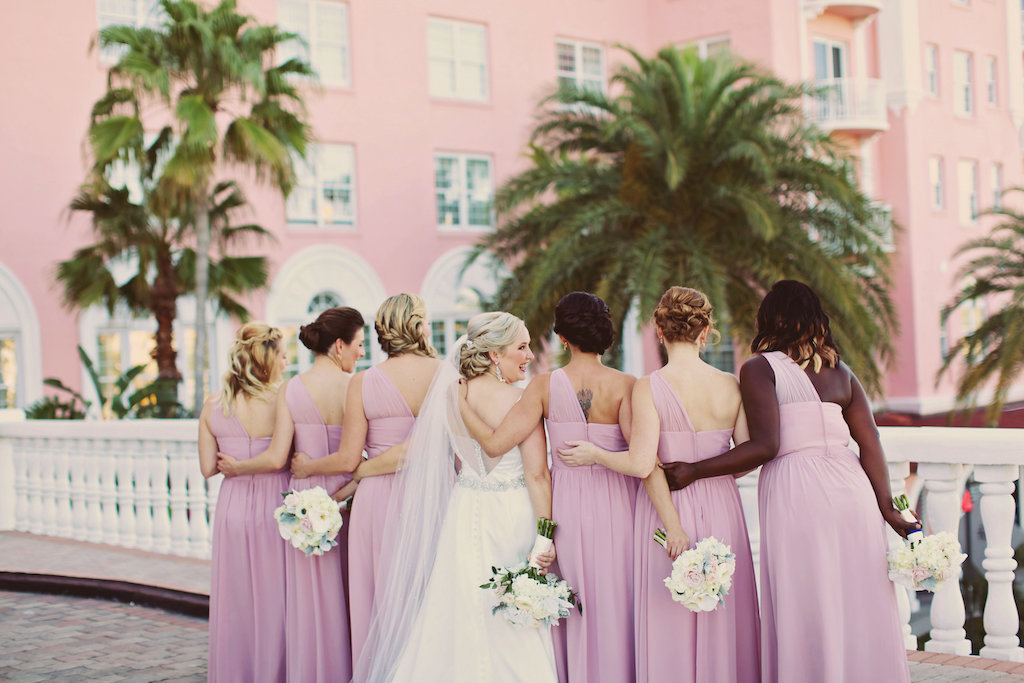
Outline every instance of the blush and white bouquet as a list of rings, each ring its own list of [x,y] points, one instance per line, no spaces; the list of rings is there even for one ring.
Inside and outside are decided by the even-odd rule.
[[[525,561],[513,566],[504,568],[492,567],[492,579],[479,587],[491,591],[493,614],[502,616],[510,623],[517,626],[534,628],[553,625],[560,619],[568,617],[575,606],[582,615],[582,606],[577,595],[566,582],[552,573],[543,574],[537,565]],[[557,523],[541,518],[538,522],[538,540],[531,555],[550,548],[550,541]]]
[[[939,588],[947,581],[957,577],[960,566],[966,558],[956,538],[950,532],[941,532],[926,536],[919,530],[911,532],[905,542],[888,553],[889,577],[893,582],[919,591],[923,590],[933,592]],[[905,495],[900,494],[894,501],[895,506],[908,521],[913,521],[913,516],[908,512],[909,506]]]
[[[338,545],[336,538],[342,526],[342,519],[338,503],[332,499],[324,488],[319,486],[304,490],[283,492],[284,503],[273,511],[281,536],[295,548],[303,551],[307,557],[311,555],[319,556]]]
[[[731,548],[711,535],[698,542],[695,547],[683,552],[674,560],[671,574],[663,580],[674,600],[694,612],[712,611],[722,604],[731,587],[736,566],[735,555],[731,552]],[[664,547],[666,543],[666,532],[657,528],[654,533],[655,540]]]

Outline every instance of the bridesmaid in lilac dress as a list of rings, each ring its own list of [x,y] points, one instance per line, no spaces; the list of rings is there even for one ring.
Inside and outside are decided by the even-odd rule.
[[[701,485],[703,479],[763,465],[759,483],[761,539],[762,673],[766,683],[795,683],[881,681],[910,681],[893,588],[887,577],[885,522],[903,536],[918,525],[904,521],[893,507],[884,456],[866,394],[848,367],[842,364],[820,301],[810,288],[796,281],[779,281],[764,298],[757,315],[757,334],[750,348],[757,354],[740,369],[743,399],[750,426],[750,441],[717,458],[674,467],[668,475],[674,486]],[[851,435],[860,446],[860,458],[848,447]]]
[[[284,466],[292,444],[311,458],[323,458],[336,449],[341,440],[343,420],[346,412],[345,391],[356,362],[363,356],[363,318],[355,309],[341,307],[326,310],[312,323],[301,328],[299,338],[315,355],[312,368],[289,381],[280,395],[273,443],[262,457],[239,462],[222,454],[219,465],[226,474],[239,474]],[[346,548],[342,544],[324,555],[307,557],[300,551],[286,547],[285,576],[280,588],[286,592],[286,680],[298,683],[349,680],[352,670],[349,643],[347,606],[344,587]],[[344,500],[355,488],[348,475],[292,478],[282,490],[301,490],[321,486],[339,500]]]
[[[272,514],[288,481],[288,472],[280,468],[276,471],[226,479],[221,486],[214,516],[209,634],[208,681],[274,682],[283,679],[285,640],[285,597],[282,589],[286,547],[278,533]],[[198,450],[202,472],[207,479],[217,473],[217,451],[227,453],[239,460],[255,457],[269,447],[285,357],[280,331],[257,321],[240,327],[233,344],[220,395],[207,399],[199,420]]]
[[[380,549],[394,474],[403,450],[401,446],[411,431],[417,414],[439,364],[434,348],[429,344],[424,302],[416,295],[403,293],[388,298],[379,308],[375,321],[378,340],[388,359],[378,365],[355,375],[349,385],[344,436],[340,445],[329,457],[314,461],[297,452],[292,464],[293,476],[352,473],[358,486],[353,505],[349,534],[348,572],[350,596],[349,610],[351,627],[352,660],[357,663],[370,627],[377,578],[383,575],[379,565]],[[361,455],[365,448],[368,459],[363,463]]]
[[[601,355],[612,345],[613,326],[607,304],[591,293],[575,292],[562,297],[555,309],[554,329],[564,347],[571,350],[571,360],[564,368],[534,377],[520,400],[496,430],[492,430],[463,402],[462,409],[468,429],[491,457],[503,454],[526,438],[544,416],[553,454],[569,440],[590,440],[606,451],[604,460],[571,467],[555,456],[552,463],[552,515],[559,525],[556,532],[557,561],[552,570],[576,589],[583,605],[583,615],[574,614],[552,629],[559,679],[576,683],[623,683],[633,680],[633,508],[638,480],[620,473],[625,464],[630,424],[630,396],[635,378],[602,364]]]
[[[670,494],[665,478],[655,462],[698,461],[726,452],[734,435],[738,442],[747,438],[737,378],[713,368],[699,357],[712,326],[711,306],[703,292],[674,286],[665,293],[654,313],[654,321],[669,360],[662,369],[638,381],[632,397],[633,424],[628,461],[634,474],[644,477],[644,490],[638,494],[635,512],[635,585],[636,679],[641,682],[746,683],[760,679],[758,606],[752,558],[738,488],[732,475],[703,480],[700,485]],[[695,542],[711,535],[730,546],[736,557],[736,569],[726,601],[713,612],[693,613],[673,600],[663,581],[672,572],[672,561]],[[562,457],[569,462],[589,461],[592,444],[570,442]],[[659,526],[667,531],[667,552],[652,539]]]

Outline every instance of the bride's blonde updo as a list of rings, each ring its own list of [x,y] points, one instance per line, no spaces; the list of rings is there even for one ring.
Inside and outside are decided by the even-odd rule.
[[[659,326],[664,342],[682,342],[696,343],[703,331],[707,328],[710,335],[719,335],[713,326],[712,307],[707,297],[703,292],[688,287],[672,286],[664,293],[653,315],[654,322]]]
[[[388,357],[409,353],[429,357],[437,357],[437,352],[429,342],[429,330],[425,329],[426,319],[426,310],[424,301],[417,294],[401,293],[390,297],[383,302],[377,312],[375,319],[375,328],[380,346]]]
[[[460,349],[459,364],[460,374],[467,379],[472,379],[486,373],[493,364],[489,354],[492,351],[499,352],[516,342],[525,325],[522,320],[507,312],[489,312],[479,314],[470,319],[467,328],[467,340]]]
[[[278,348],[283,335],[279,329],[262,322],[250,322],[239,328],[229,354],[229,368],[223,377],[221,395],[221,407],[225,415],[230,415],[239,392],[255,398],[266,399],[271,398],[281,377],[277,371]]]

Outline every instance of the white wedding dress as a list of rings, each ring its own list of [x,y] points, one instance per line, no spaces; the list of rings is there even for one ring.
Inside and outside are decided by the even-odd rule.
[[[557,680],[550,628],[527,628],[510,625],[502,616],[492,614],[490,592],[479,587],[491,578],[491,568],[508,566],[525,560],[536,537],[536,520],[525,484],[522,458],[518,447],[506,453],[491,471],[485,474],[463,465],[450,496],[437,547],[436,558],[422,604],[398,662],[394,682],[420,681],[496,682],[553,682]]]

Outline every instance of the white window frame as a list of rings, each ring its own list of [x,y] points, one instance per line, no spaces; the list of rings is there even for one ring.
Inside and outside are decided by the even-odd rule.
[[[1003,168],[1001,163],[995,163],[991,166],[990,173],[990,180],[993,199],[993,210],[1002,210],[1003,173],[1002,172]]]
[[[687,43],[682,47],[696,47],[698,56],[702,59],[706,59],[721,50],[731,50],[731,38],[729,33],[716,36],[712,36]]]
[[[994,107],[998,106],[998,70],[996,57],[992,56],[986,56],[986,97],[988,105]]]
[[[961,159],[957,163],[958,203],[958,217],[961,224],[967,226],[976,225],[979,208],[978,165],[976,160]]]
[[[490,96],[489,49],[488,29],[485,24],[430,17],[427,21],[428,78],[429,93],[433,98],[479,102],[487,102]],[[436,43],[431,37],[445,31],[449,33],[450,40],[445,54],[435,51]],[[474,55],[464,42],[465,37],[475,33],[482,43],[482,54]],[[463,74],[466,67],[483,70],[479,84],[479,90],[473,79]],[[449,70],[450,82],[446,83],[436,75],[433,67],[444,64]]]
[[[353,228],[357,223],[356,176],[356,156],[354,146],[349,143],[320,143],[310,145],[305,161],[296,157],[294,162],[299,181],[285,203],[286,217],[288,225],[323,228]],[[327,151],[339,153],[342,167],[340,176],[344,177],[347,169],[347,183],[342,180],[334,181],[328,179],[324,161]],[[349,213],[334,212],[334,204],[326,198],[326,193],[331,190],[349,192]],[[304,200],[312,192],[312,212],[305,211]]]
[[[24,399],[24,373],[22,369],[24,365],[23,358],[22,337],[18,329],[0,329],[0,343],[4,340],[12,340],[14,349],[14,373],[13,381],[9,384],[5,383],[6,378],[0,373],[0,412],[11,409],[22,409],[26,407]],[[5,396],[8,391],[12,392],[14,398],[8,403]]]
[[[973,64],[973,55],[969,52],[955,49],[953,54],[954,102],[954,111],[958,116],[973,117],[974,111]]]
[[[581,90],[588,89],[588,82],[596,80],[599,85],[598,92],[606,92],[606,67],[605,48],[600,44],[562,38],[558,38],[555,45],[556,61],[556,76],[560,87],[563,80],[571,80],[577,89]],[[599,65],[600,73],[596,75],[583,74],[583,53],[585,49],[596,50],[599,56]],[[573,70],[563,69],[559,59],[559,50],[563,47],[567,47],[573,50],[575,68]]]
[[[105,0],[97,0],[96,6],[97,18],[97,30],[113,25],[129,25],[136,28],[145,26],[156,27],[161,21],[163,12],[157,0],[131,0],[133,7],[133,12],[129,14],[122,14],[104,9]],[[114,64],[121,56],[124,50],[107,48],[99,50],[100,61],[105,64]]]
[[[940,93],[940,87],[939,50],[936,44],[929,43],[925,45],[925,88],[927,93],[933,97],[939,97]]]
[[[850,77],[849,64],[849,47],[847,43],[836,39],[821,37],[814,37],[812,47],[812,66],[815,70],[814,78],[816,82],[833,82],[839,79],[845,79]],[[826,49],[826,67],[827,75],[823,77],[818,76],[816,58],[814,52],[819,44]],[[835,75],[836,67],[835,52],[837,48],[839,52],[839,76]]]
[[[327,87],[346,88],[351,86],[351,43],[350,16],[348,3],[334,0],[280,0],[278,7],[278,20],[282,29],[299,35],[306,43],[305,47],[297,42],[279,48],[279,62],[298,56],[304,58],[319,75],[319,83]],[[321,15],[330,12],[339,12],[343,29],[330,37],[339,41],[335,44],[326,40],[320,33],[319,29],[325,21]],[[340,73],[331,76],[332,71],[328,71],[325,77],[324,60],[318,56],[320,49],[329,47],[340,48],[341,54]],[[303,27],[290,25],[288,12],[281,8],[289,4],[298,6],[305,5],[308,18],[308,25]]]
[[[434,154],[435,200],[435,219],[440,230],[491,230],[495,223],[493,207],[495,178],[493,159],[488,155],[443,151],[439,151]],[[489,189],[487,201],[490,205],[487,224],[469,223],[469,216],[470,211],[469,199],[466,187],[468,183],[467,164],[472,161],[477,162],[483,161],[488,164],[489,176]],[[447,223],[442,220],[437,200],[439,190],[437,185],[438,181],[438,162],[443,159],[454,160],[456,169],[455,177],[459,179],[458,187],[447,190],[456,193],[455,199],[458,203],[458,223]]]
[[[944,160],[941,156],[933,156],[929,158],[929,173],[930,205],[933,210],[943,210],[945,207],[945,183]]]

